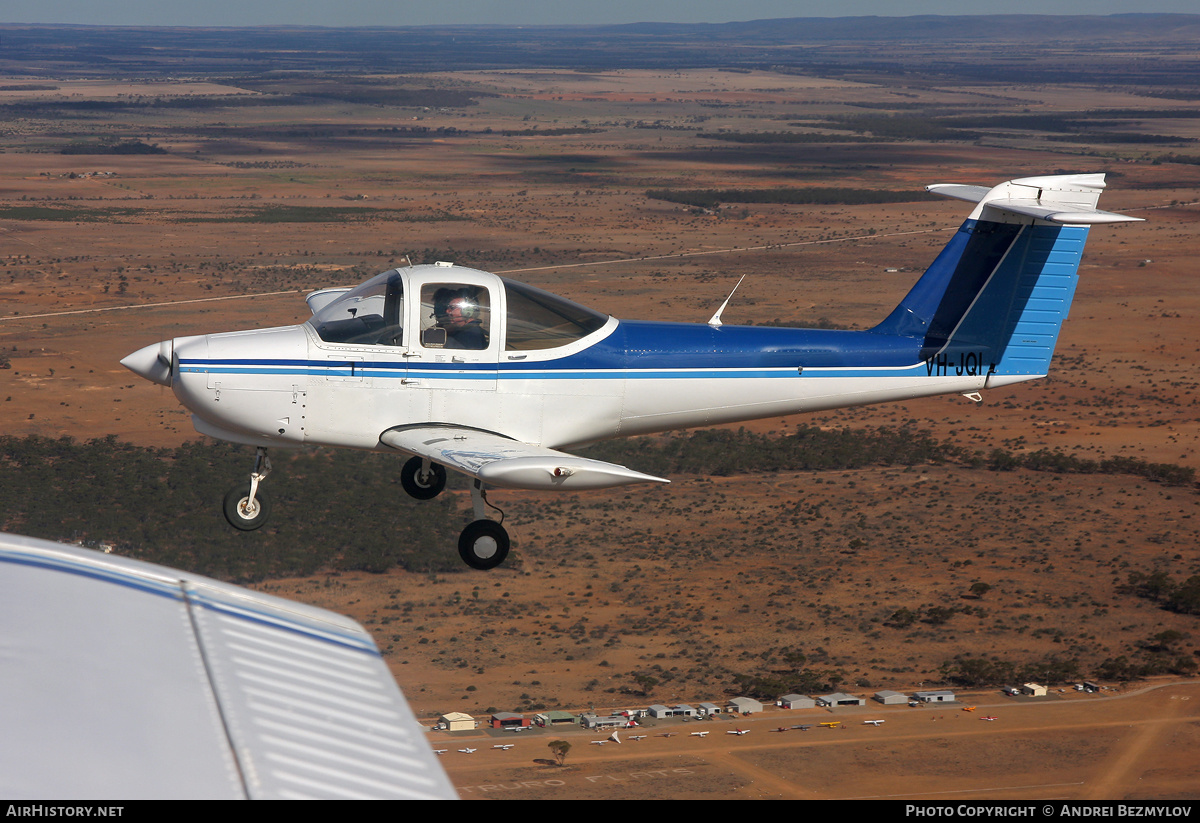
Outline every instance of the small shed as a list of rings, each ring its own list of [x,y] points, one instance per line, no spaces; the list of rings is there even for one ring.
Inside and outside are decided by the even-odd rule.
[[[540,727],[559,725],[576,724],[579,719],[574,715],[568,712],[560,710],[555,710],[536,714],[533,719],[535,724]]]
[[[686,717],[695,717],[697,713],[693,707],[685,704],[668,707],[662,704],[656,704],[649,707],[649,715],[655,718]]]
[[[939,690],[935,691],[919,691],[914,694],[914,699],[923,703],[933,703],[956,702],[956,697],[954,692],[949,690]]]
[[[818,697],[816,703],[821,706],[861,706],[865,705],[865,699],[844,693],[834,693]]]
[[[439,717],[439,725],[446,730],[451,731],[469,731],[476,729],[476,723],[474,718],[466,713],[458,712],[450,712]]]
[[[491,724],[492,728],[500,728],[523,727],[530,726],[531,721],[520,714],[508,712],[499,712],[491,715]]]
[[[1021,688],[1021,694],[1038,697],[1047,695],[1048,691],[1046,686],[1033,683],[1024,683]]]
[[[728,704],[728,711],[739,714],[761,713],[763,710],[763,704],[759,701],[752,698],[744,697],[737,697],[730,700]]]
[[[623,716],[618,715],[602,716],[587,714],[581,716],[580,720],[584,727],[590,729],[625,728],[630,724],[630,720]]]
[[[811,697],[792,693],[782,696],[776,701],[776,705],[785,709],[801,709],[814,708],[817,702]]]

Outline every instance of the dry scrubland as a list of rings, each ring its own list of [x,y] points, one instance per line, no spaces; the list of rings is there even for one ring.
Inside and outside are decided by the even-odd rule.
[[[318,95],[289,104],[201,107],[196,101],[299,93],[314,79],[137,81],[5,79],[0,106],[19,105],[0,138],[0,349],[11,367],[0,371],[0,416],[5,434],[91,437],[113,434],[138,444],[175,445],[196,435],[169,391],[143,383],[116,363],[135,348],[171,336],[297,322],[306,315],[302,294],[319,286],[348,285],[400,262],[446,259],[515,276],[620,316],[704,322],[744,272],[751,273],[724,315],[725,322],[868,325],[885,316],[964,217],[964,204],[938,201],[855,205],[728,203],[707,210],[646,197],[647,190],[845,187],[909,192],[931,182],[985,183],[1065,169],[1111,173],[1102,206],[1148,218],[1146,224],[1094,229],[1053,376],[1035,385],[988,393],[981,407],[957,397],[753,424],[755,431],[786,433],[799,423],[841,428],[908,424],[985,453],[995,446],[1198,466],[1197,375],[1200,343],[1193,261],[1200,238],[1200,165],[1149,162],[1188,144],[1102,143],[993,125],[970,140],[883,139],[829,128],[826,118],[868,112],[959,111],[990,115],[1148,109],[1168,113],[1114,130],[1198,139],[1200,119],[1167,116],[1195,102],[1149,97],[1138,87],[903,83],[892,78],[826,79],[760,71],[512,71],[373,78],[371,82],[455,91],[451,105],[386,105]],[[342,611],[368,624],[419,712],[645,703],[635,677],[653,675],[652,702],[719,700],[744,677],[787,680],[797,668],[855,691],[932,685],[956,655],[1028,663],[1075,660],[1083,674],[1120,655],[1139,662],[1164,647],[1158,635],[1173,629],[1172,655],[1196,653],[1196,617],[1168,612],[1125,587],[1131,572],[1165,571],[1176,582],[1198,573],[1196,491],[1122,475],[1074,475],[932,466],[675,478],[671,487],[561,496],[496,492],[515,540],[513,561],[489,574],[340,573],[261,583],[261,588]],[[758,749],[715,781],[678,795],[760,796],[746,787],[768,772],[813,769],[794,752]],[[1013,733],[986,751],[1059,763],[1102,749],[1119,758],[1118,732],[1085,729],[1056,741],[1061,753]],[[928,756],[917,738],[852,755],[819,753],[829,772]],[[732,142],[699,136],[720,131],[858,135],[855,142]],[[1183,725],[1145,745],[1197,762],[1195,725]],[[109,141],[161,147],[162,154],[60,154],[61,149]],[[1064,796],[1105,796],[1097,772],[1081,769],[1082,789],[1062,789]],[[1169,773],[1153,786],[1166,796],[1196,796]],[[933,792],[901,780],[878,795]],[[122,104],[94,110],[41,105],[74,101]],[[1127,796],[1152,796],[1136,782],[1110,784]],[[612,748],[578,746],[575,755],[604,759]],[[677,753],[642,765],[681,768]],[[893,619],[904,608],[919,618],[907,626]],[[583,780],[568,797],[598,792]],[[150,99],[190,105],[132,105]]]

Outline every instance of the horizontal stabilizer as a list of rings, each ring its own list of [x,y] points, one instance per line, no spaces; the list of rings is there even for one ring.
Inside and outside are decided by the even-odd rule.
[[[936,184],[925,187],[928,192],[979,204],[970,219],[998,219],[995,212],[1005,212],[1061,224],[1084,225],[1123,222],[1141,222],[1142,219],[1096,209],[1098,198],[1105,185],[1104,174],[1078,174],[1023,178],[1006,182],[990,189],[984,187],[958,184]]]
[[[538,490],[581,490],[598,489],[647,482],[668,484],[668,480],[634,471],[623,466],[574,456],[548,448],[524,443],[495,434],[462,427],[440,426],[419,426],[386,430],[380,437],[380,442],[390,447],[425,459],[476,478],[493,487]]]

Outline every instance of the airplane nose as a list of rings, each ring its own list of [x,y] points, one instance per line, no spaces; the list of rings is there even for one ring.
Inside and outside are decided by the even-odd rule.
[[[166,340],[142,348],[129,355],[120,361],[122,365],[144,378],[164,386],[172,386],[172,364],[174,340]]]

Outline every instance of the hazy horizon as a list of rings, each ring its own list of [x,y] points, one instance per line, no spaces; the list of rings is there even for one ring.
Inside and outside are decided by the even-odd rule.
[[[1048,9],[1044,0],[1012,0],[1001,7],[981,0],[912,0],[898,13],[895,5],[878,0],[744,0],[731,15],[729,3],[712,0],[663,0],[649,13],[643,3],[621,0],[599,5],[575,0],[448,0],[435,4],[388,0],[346,0],[337,4],[300,0],[261,0],[257,2],[214,0],[206,4],[166,4],[149,0],[111,0],[105,4],[88,0],[9,0],[0,14],[0,25],[76,25],[226,27],[289,25],[332,27],[469,25],[605,25],[635,23],[722,23],[784,18],[877,16],[881,17],[944,16],[969,16],[999,14],[1035,14],[1057,16],[1172,13],[1195,14],[1195,4],[1186,0],[1096,0],[1085,12]]]

